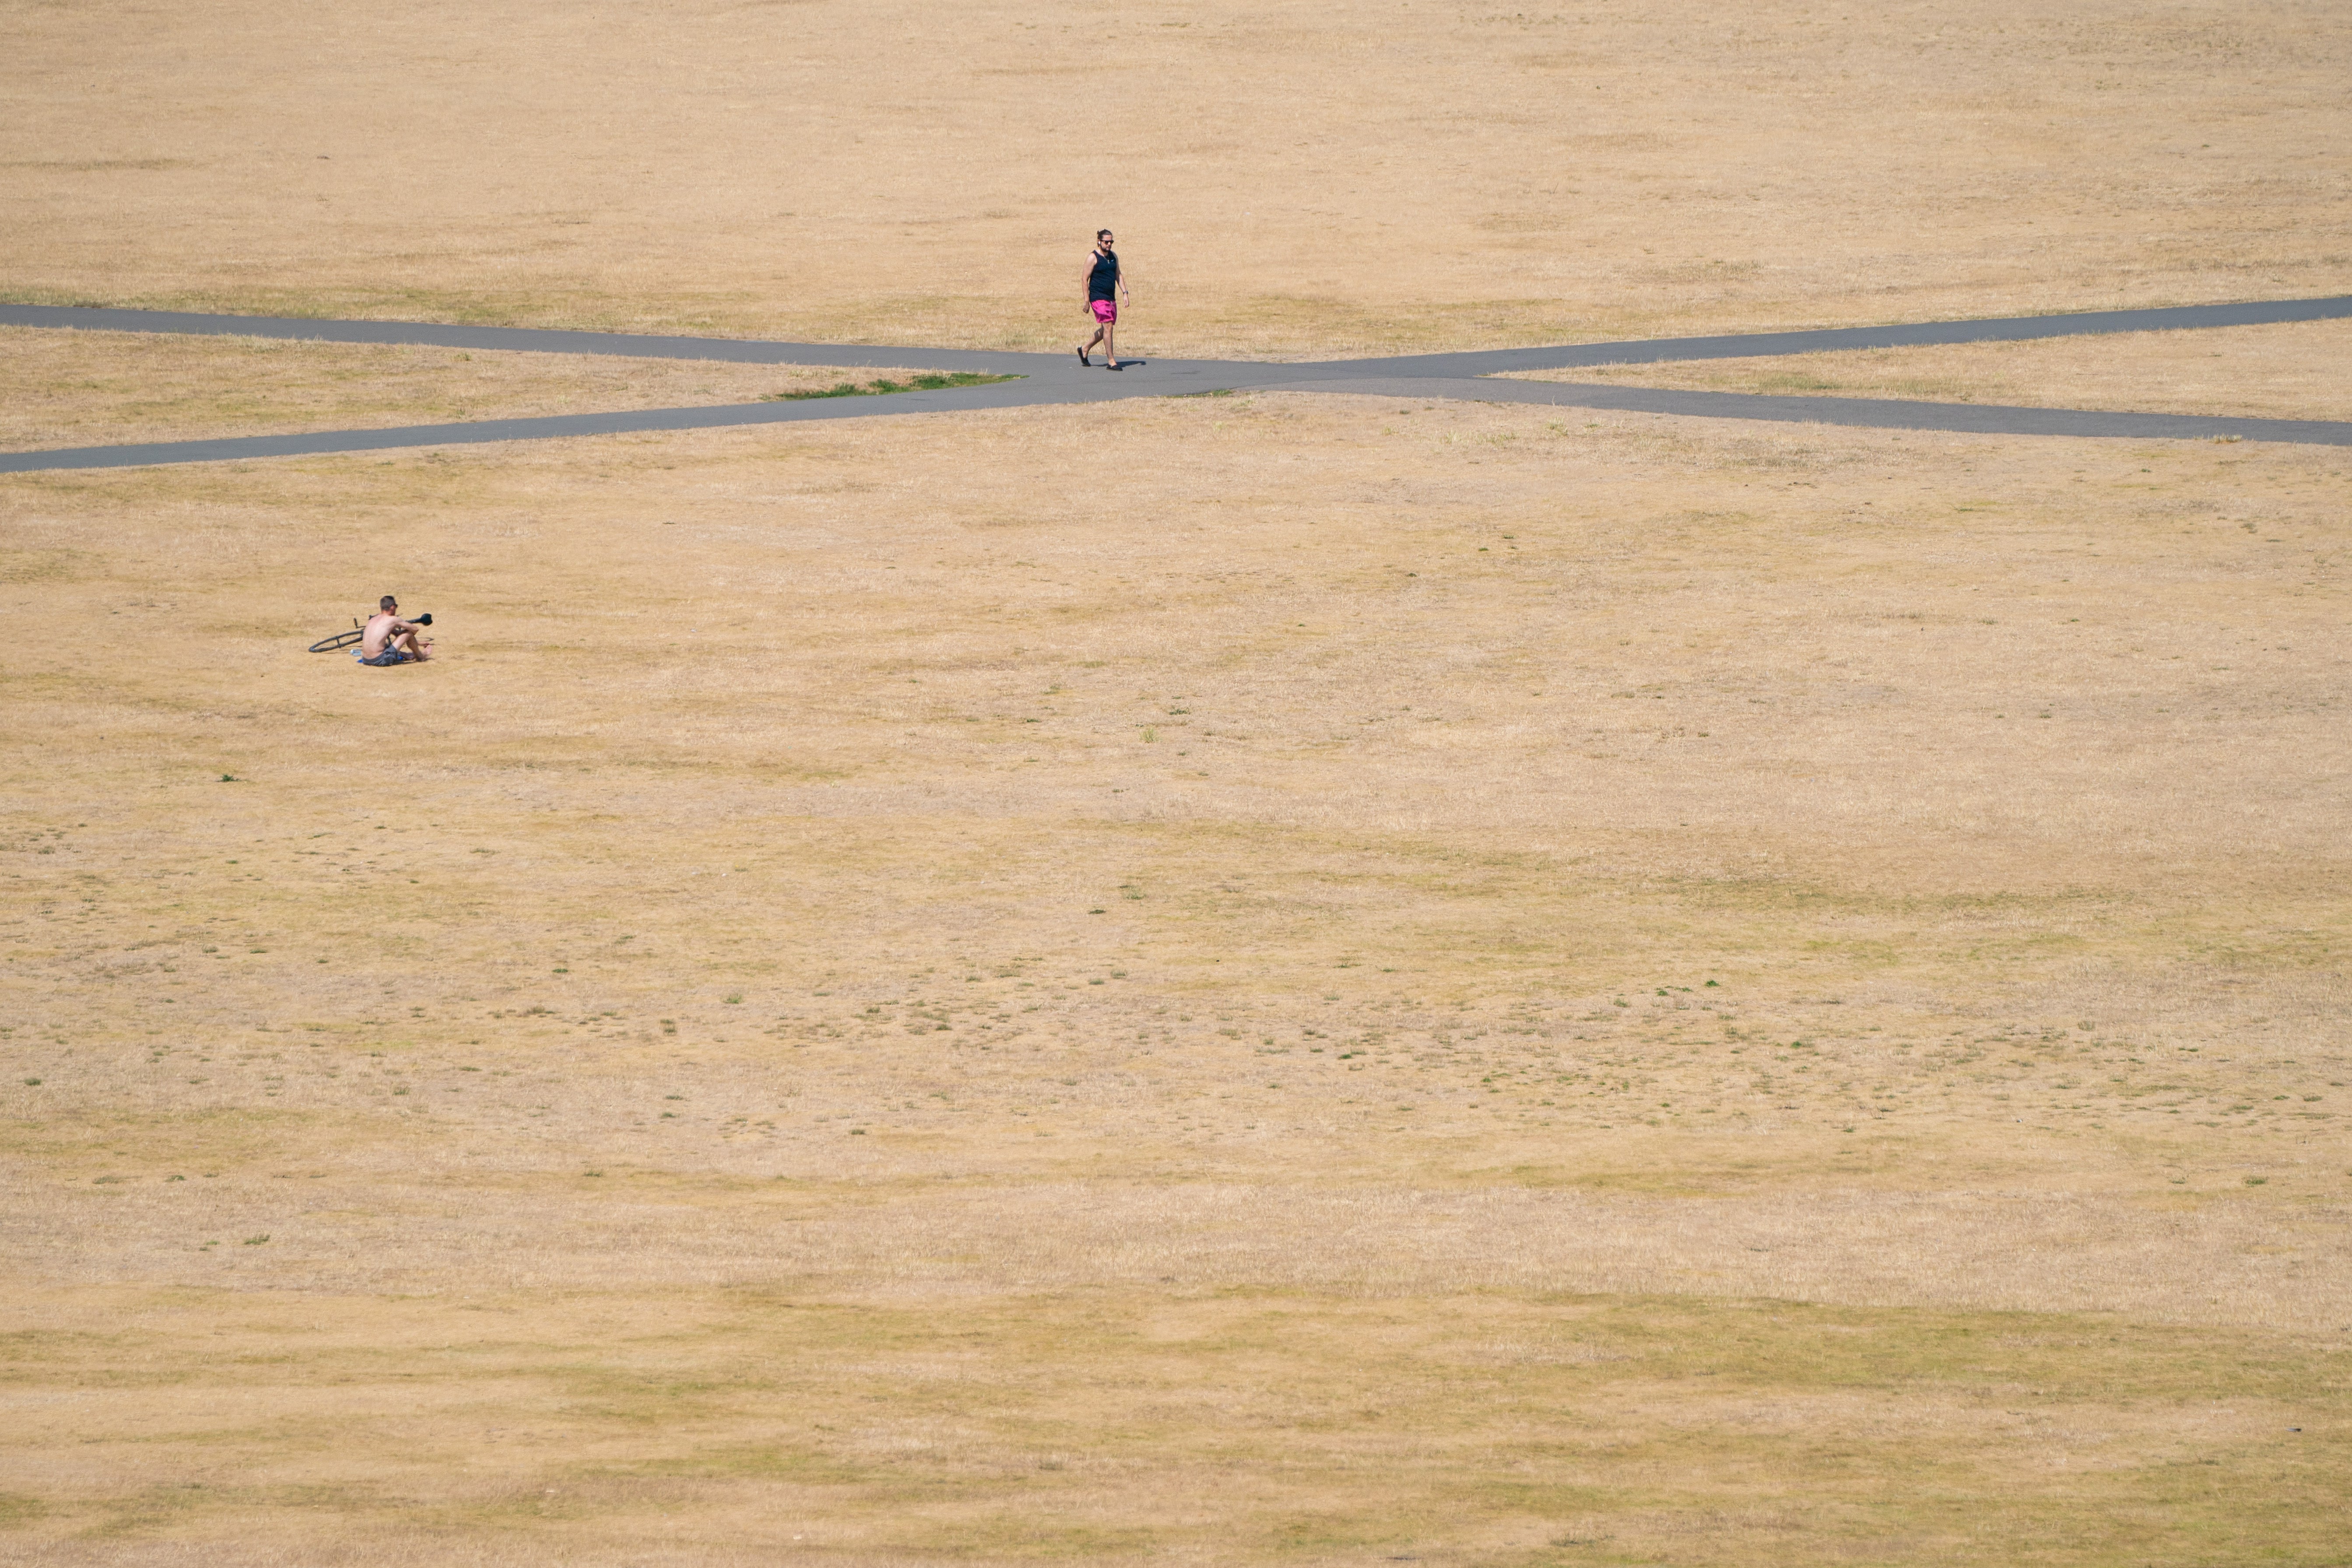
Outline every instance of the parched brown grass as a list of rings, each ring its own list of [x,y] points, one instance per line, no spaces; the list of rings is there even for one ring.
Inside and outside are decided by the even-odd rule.
[[[524,353],[483,353],[421,346],[376,346],[216,337],[0,328],[0,363],[13,395],[0,409],[0,449],[34,450],[45,447],[438,423],[610,410],[746,403],[782,393],[806,392],[908,372]]]
[[[1555,380],[1780,395],[1875,397],[2207,415],[2336,420],[2352,418],[2352,382],[2343,369],[2352,355],[2352,322],[2330,321],[2242,328],[1774,356],[1743,360],[1622,365],[1513,374],[1511,379]]]
[[[473,5],[430,0],[362,11],[218,0],[162,10],[13,5],[1,179],[13,200],[0,290],[16,299],[710,331],[801,340],[1059,349],[1077,319],[1077,270],[1097,226],[1116,227],[1139,291],[1126,336],[1135,352],[1294,356],[2336,293],[2352,289],[2351,124],[2342,111],[2352,20],[2325,5],[1991,4],[1935,10],[1615,3],[1531,10],[1380,3],[1189,3],[1152,12],[1100,5],[736,4]]]
[[[2332,1564],[2351,1458],[2344,454],[2315,447],[1969,438],[1288,393],[9,479],[0,485],[0,1559],[70,1564],[1318,1563]],[[642,11],[15,8],[5,61],[8,297],[1058,347],[1086,232],[1108,221],[1139,272],[1138,349],[1313,354],[2342,290],[2342,19],[2297,7],[1888,12],[904,9],[812,4]],[[28,445],[757,396],[796,372],[7,331],[8,412]],[[2342,407],[2326,326],[1694,371],[2048,402],[2328,416]],[[436,663],[386,671],[300,650],[388,591],[436,617]]]
[[[2183,1560],[2325,1560],[2344,1461],[2345,1217],[2340,457],[2329,450],[1904,437],[1280,394],[361,458],[21,477],[11,485],[16,919],[8,991],[18,1541],[68,1561],[398,1559],[730,1562],[797,1548],[835,1557],[1459,1561]],[[391,672],[299,652],[319,620],[384,588],[436,613],[444,662]]]

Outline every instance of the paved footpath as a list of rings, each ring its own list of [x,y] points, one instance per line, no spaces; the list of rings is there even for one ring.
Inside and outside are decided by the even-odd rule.
[[[1987,434],[2177,439],[2234,439],[2352,446],[2352,423],[1686,391],[1492,378],[1502,373],[2245,325],[2352,318],[2352,297],[2268,301],[1288,363],[1206,360],[1139,360],[1121,373],[1079,367],[1073,354],[811,343],[385,321],[354,321],[0,304],[0,325],[70,330],[229,335],[291,340],[850,367],[903,367],[1016,375],[1021,380],[940,391],[0,453],[0,472],[138,466],[960,411],[1253,390],[1511,402],[1694,416]]]

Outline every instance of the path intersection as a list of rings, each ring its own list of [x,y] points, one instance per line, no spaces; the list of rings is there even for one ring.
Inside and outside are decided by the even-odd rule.
[[[0,325],[72,330],[228,335],[304,341],[847,367],[904,367],[1015,375],[1019,380],[936,391],[2,453],[0,472],[126,467],[985,409],[1243,391],[1295,391],[1510,403],[1725,418],[1983,434],[2248,440],[2352,446],[2352,423],[1652,389],[1621,385],[1495,379],[1501,373],[2235,326],[2352,318],[2352,296],[1288,363],[1218,360],[1141,359],[1120,373],[1078,365],[1075,354],[862,346],[383,321],[310,320],[0,303]]]

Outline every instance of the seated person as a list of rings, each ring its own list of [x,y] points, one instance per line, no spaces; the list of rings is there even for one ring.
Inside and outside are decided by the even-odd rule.
[[[425,660],[430,657],[430,638],[421,637],[417,626],[398,617],[397,599],[388,594],[381,598],[379,612],[367,621],[362,640],[353,654],[363,664],[379,668]]]

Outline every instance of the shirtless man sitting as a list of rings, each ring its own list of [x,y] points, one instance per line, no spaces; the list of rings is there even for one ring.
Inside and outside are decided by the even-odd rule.
[[[396,598],[387,594],[381,598],[379,612],[367,621],[361,642],[354,653],[361,663],[377,668],[426,660],[430,656],[430,638],[420,637],[417,626],[399,618]]]

